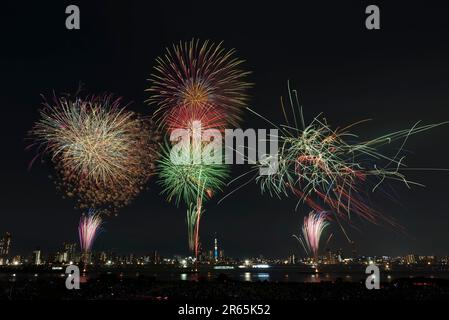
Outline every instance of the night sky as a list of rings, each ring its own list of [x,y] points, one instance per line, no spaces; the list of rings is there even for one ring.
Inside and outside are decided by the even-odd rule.
[[[283,120],[278,98],[286,93],[287,80],[299,91],[307,120],[323,111],[329,123],[337,128],[366,117],[374,120],[353,129],[364,139],[411,127],[418,120],[428,123],[449,120],[449,21],[447,17],[449,6],[441,3],[421,5],[397,0],[395,5],[377,2],[381,11],[381,30],[369,31],[365,28],[365,7],[371,3],[360,1],[320,1],[311,6],[312,1],[272,2],[194,1],[107,1],[102,2],[58,1],[53,3],[8,1],[1,4],[0,30],[1,40],[0,60],[2,121],[0,127],[2,140],[1,171],[0,233],[11,232],[13,254],[24,254],[40,246],[45,253],[56,250],[66,241],[77,241],[77,226],[80,214],[69,200],[63,200],[48,177],[51,172],[48,164],[36,163],[29,172],[27,168],[35,153],[25,150],[27,132],[38,118],[42,94],[75,92],[81,82],[88,93],[111,92],[133,102],[130,109],[149,116],[154,109],[143,102],[149,96],[144,92],[156,57],[174,42],[196,38],[223,41],[226,48],[236,48],[238,56],[246,60],[244,67],[253,72],[249,79],[256,84],[251,91],[250,107],[276,122]],[[374,207],[402,224],[404,231],[389,227],[372,225],[356,218],[348,229],[360,253],[371,255],[422,254],[449,254],[449,193],[447,185],[449,172],[416,172],[409,175],[410,179],[425,184],[426,188],[413,187],[410,191],[401,183],[391,185],[399,204],[377,195],[370,198]],[[215,232],[226,255],[240,257],[262,255],[272,257],[284,257],[292,253],[301,254],[298,243],[290,236],[298,231],[307,207],[295,212],[295,199],[273,199],[261,195],[257,185],[251,184],[217,205],[217,201],[234,187],[229,188],[209,202],[200,228],[203,247],[211,248]],[[104,233],[99,236],[94,248],[122,252],[146,253],[156,249],[165,255],[188,254],[184,207],[177,208],[162,197],[153,177],[147,188],[131,205],[121,210],[119,216],[107,220]],[[411,167],[449,168],[449,124],[412,138],[407,145],[407,164]],[[81,31],[70,31],[65,28],[65,6],[78,3],[81,11]],[[338,227],[333,226],[334,237],[331,249],[343,248],[349,255],[349,247]],[[266,123],[246,112],[242,128],[270,128]],[[248,168],[235,168],[234,176]],[[392,155],[396,150],[387,148],[386,152]]]

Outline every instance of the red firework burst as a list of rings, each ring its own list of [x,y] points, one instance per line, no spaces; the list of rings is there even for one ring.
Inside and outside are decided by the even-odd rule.
[[[240,66],[243,61],[234,56],[235,50],[227,50],[222,47],[221,43],[215,44],[208,41],[191,40],[190,42],[181,43],[173,45],[172,49],[167,48],[165,55],[156,59],[155,72],[150,76],[151,86],[147,91],[151,93],[148,103],[156,105],[157,109],[155,115],[162,124],[166,124],[167,117],[171,114],[171,110],[181,105],[188,104],[194,109],[208,105],[212,105],[226,115],[226,122],[237,126],[241,109],[246,106],[248,97],[245,91],[253,85],[244,81],[249,72],[241,70]]]
[[[171,109],[166,118],[166,126],[168,131],[170,132],[176,129],[181,129],[192,130],[194,122],[199,122],[201,126],[201,130],[214,129],[224,131],[227,123],[225,114],[218,108],[212,105],[193,105],[190,103],[186,103]]]

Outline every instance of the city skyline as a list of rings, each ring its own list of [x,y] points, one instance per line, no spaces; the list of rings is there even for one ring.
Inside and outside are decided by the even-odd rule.
[[[46,262],[65,262],[74,261],[69,257],[76,255],[78,260],[81,258],[82,253],[79,242],[71,242],[67,241],[62,243],[57,250],[52,250],[38,245],[28,252],[20,252],[14,251],[12,244],[13,239],[11,233],[7,232],[0,238],[0,265],[6,261],[10,264],[18,257],[23,258],[28,258],[38,250],[41,257],[46,257],[53,261]],[[396,255],[386,254],[366,254],[357,250],[356,246],[352,245],[349,251],[342,248],[335,248],[328,246],[321,248],[318,256],[322,257],[326,256],[330,253],[338,253],[341,258],[374,257],[406,257],[410,256],[435,257],[439,257],[447,260],[449,254],[436,255],[434,254],[421,254],[410,252]],[[149,254],[167,257],[183,256],[186,257],[195,257],[186,249],[184,253],[178,252],[161,252],[156,248],[140,252],[135,252],[131,250],[124,252],[118,251],[113,248],[103,248],[94,248],[88,252],[95,255],[110,254],[119,257],[135,256],[135,258],[148,256]],[[209,246],[201,244],[200,257],[208,257],[209,260],[216,262],[225,257],[224,248],[219,245],[219,239],[215,237]],[[260,252],[258,253],[250,253],[242,256],[229,254],[226,257],[233,259],[245,259],[257,257],[263,257],[267,259],[282,259],[284,256],[267,256]],[[299,250],[290,252],[287,257],[295,256],[299,259],[312,259],[309,255],[298,247]]]

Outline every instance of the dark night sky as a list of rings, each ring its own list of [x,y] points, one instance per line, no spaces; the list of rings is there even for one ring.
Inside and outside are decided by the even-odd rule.
[[[373,118],[371,123],[355,128],[362,137],[370,137],[409,127],[419,120],[429,123],[449,120],[449,78],[448,5],[397,1],[395,5],[376,2],[381,8],[381,31],[367,31],[364,25],[366,1],[320,1],[311,6],[312,1],[272,2],[266,4],[250,1],[195,2],[189,1],[123,1],[105,2],[56,1],[52,4],[34,1],[22,2],[2,2],[0,25],[1,42],[0,52],[2,123],[0,127],[2,140],[1,173],[0,234],[9,231],[13,234],[13,253],[25,253],[39,246],[46,251],[55,250],[65,241],[77,241],[77,225],[80,213],[73,209],[73,203],[62,199],[47,176],[50,172],[48,165],[38,163],[28,172],[27,167],[34,154],[25,151],[27,132],[37,118],[42,95],[57,92],[74,92],[81,81],[89,93],[112,92],[133,103],[131,109],[149,115],[153,109],[145,105],[147,80],[156,58],[170,43],[195,37],[224,42],[224,46],[236,48],[239,56],[246,59],[245,67],[253,72],[250,80],[256,84],[252,92],[251,107],[269,118],[280,121],[279,97],[286,93],[287,79],[299,90],[308,120],[322,110],[331,124],[338,126],[360,119]],[[373,195],[374,206],[385,214],[395,217],[405,228],[405,232],[386,227],[379,227],[354,219],[359,230],[348,228],[362,254],[449,254],[449,192],[447,186],[449,173],[424,172],[410,174],[410,178],[428,186],[409,190],[402,184],[392,184],[401,203],[397,204]],[[299,247],[291,235],[297,233],[306,208],[294,213],[295,200],[263,197],[253,183],[217,206],[218,197],[209,203],[201,225],[203,245],[210,248],[215,231],[227,255],[243,257],[261,254],[277,257],[299,252]],[[109,220],[95,245],[97,249],[144,253],[157,249],[166,254],[187,253],[186,241],[185,210],[166,202],[152,178],[148,191],[143,193],[117,217]],[[409,153],[407,161],[410,167],[448,168],[449,125],[412,138],[408,145]],[[65,30],[65,7],[72,3],[81,6],[81,31]],[[265,123],[246,112],[243,127],[268,127]],[[337,228],[333,227],[335,235],[331,248],[348,247]]]

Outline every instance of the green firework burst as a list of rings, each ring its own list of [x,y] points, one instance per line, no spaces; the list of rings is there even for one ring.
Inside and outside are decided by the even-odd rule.
[[[229,169],[227,165],[221,164],[215,164],[193,163],[193,161],[186,161],[185,164],[175,164],[170,157],[170,147],[168,143],[164,145],[158,167],[159,183],[163,188],[162,193],[167,196],[168,201],[174,201],[178,206],[181,200],[188,204],[196,202],[198,198],[205,199],[210,198],[216,191],[220,191],[225,186],[225,182],[229,175]]]

